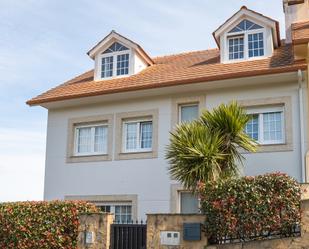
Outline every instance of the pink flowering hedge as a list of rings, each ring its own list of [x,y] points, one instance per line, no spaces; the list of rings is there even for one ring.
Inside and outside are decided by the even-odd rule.
[[[233,179],[215,184],[199,184],[202,211],[206,216],[206,233],[217,242],[223,241],[224,238],[236,239],[243,241],[270,236],[277,234],[289,236],[294,226],[300,223],[301,216],[300,207],[301,193],[300,186],[294,179],[284,174],[275,173],[251,177],[245,177],[238,179]]]
[[[52,201],[50,202],[26,202],[4,203],[0,204],[0,249],[32,249],[36,248],[45,249],[57,249],[61,248],[66,249],[76,249],[79,222],[78,217],[79,213],[97,212],[96,208],[93,204],[77,201]]]

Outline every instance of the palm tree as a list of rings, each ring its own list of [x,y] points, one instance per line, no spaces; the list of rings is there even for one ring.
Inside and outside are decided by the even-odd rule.
[[[244,131],[246,125],[250,118],[246,113],[244,109],[239,106],[235,101],[228,105],[222,104],[211,111],[205,110],[199,119],[190,123],[184,123],[177,126],[175,131],[171,133],[170,143],[167,148],[166,157],[170,164],[169,171],[173,179],[180,181],[186,188],[196,191],[198,184],[221,179],[225,179],[231,177],[235,177],[239,175],[239,165],[242,165],[244,158],[239,149],[251,152],[255,152],[257,148],[256,142],[247,135]]]

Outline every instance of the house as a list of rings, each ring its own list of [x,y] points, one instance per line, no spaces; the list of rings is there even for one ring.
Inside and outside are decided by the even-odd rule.
[[[177,123],[196,119],[203,108],[211,109],[221,103],[236,100],[243,105],[252,117],[246,128],[246,132],[260,143],[260,151],[254,154],[244,154],[246,159],[245,163],[244,174],[253,175],[277,171],[285,172],[301,182],[308,181],[308,92],[309,20],[309,0],[283,1],[286,18],[286,41],[280,38],[279,25],[277,21],[247,8],[243,7],[214,31],[213,35],[218,48],[164,56],[153,58],[137,43],[113,31],[93,47],[87,54],[94,62],[94,68],[28,101],[29,106],[42,106],[48,110],[45,186],[44,196],[45,200],[58,199],[80,199],[95,202],[103,211],[114,212],[116,220],[122,222],[144,218],[146,213],[171,212],[193,213],[198,211],[198,199],[170,177],[167,170],[168,165],[165,159],[165,149],[169,141],[169,133]]]

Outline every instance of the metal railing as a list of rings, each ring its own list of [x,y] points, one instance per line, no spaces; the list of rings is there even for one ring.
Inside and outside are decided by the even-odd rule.
[[[292,237],[300,237],[301,235],[301,229],[300,224],[296,224],[287,229],[283,231],[268,231],[266,230],[258,234],[253,234],[249,235],[245,233],[240,233],[236,236],[235,237],[225,236],[222,237],[218,236],[214,236],[210,237],[208,241],[212,245],[217,244],[221,244],[240,243],[261,240],[274,239]]]

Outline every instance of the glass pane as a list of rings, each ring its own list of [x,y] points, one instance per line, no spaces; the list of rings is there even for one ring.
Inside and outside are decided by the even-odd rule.
[[[94,143],[95,141],[94,148],[94,152],[98,152],[105,153],[107,152],[107,134],[108,128],[105,126],[97,126],[99,127],[95,127],[95,136]]]
[[[283,112],[272,112],[268,113],[264,113],[263,116],[264,141],[267,142],[281,142],[283,138],[283,127],[282,118]]]
[[[98,206],[99,208],[102,212],[106,212],[110,213],[111,211],[111,206],[107,205],[101,205],[103,206]]]
[[[181,213],[186,214],[190,214],[199,213],[199,202],[197,196],[196,196],[189,192],[181,192],[180,195],[181,201],[181,205],[180,209]]]
[[[121,215],[116,215],[115,213],[115,222],[117,223],[121,223]]]
[[[108,49],[103,52],[103,54],[115,52],[120,51],[129,50],[128,48],[124,46],[117,42],[116,42],[112,44]]]
[[[229,40],[229,58],[230,60],[235,59],[243,59],[244,57],[244,37],[242,36],[238,36],[240,37],[232,37],[228,38]]]
[[[248,37],[249,56],[249,57],[253,57],[264,56],[264,42],[263,33],[258,33],[254,34],[249,34]]]
[[[77,131],[78,132],[77,151],[79,153],[90,153],[91,151],[91,127],[87,127],[85,128],[78,128]]]
[[[121,55],[117,55],[117,75],[124,75],[128,74],[129,64],[129,54],[123,54]]]
[[[113,56],[108,56],[110,57],[103,57],[102,60],[101,77],[104,78],[113,76]]]
[[[183,105],[185,106],[180,106],[180,122],[190,122],[198,118],[199,116],[199,109],[198,105],[189,105],[187,106]]]
[[[245,133],[250,137],[255,140],[258,141],[259,137],[259,128],[258,130],[259,124],[258,114],[252,114],[254,115],[250,115],[251,119],[246,125],[245,129]]]
[[[243,31],[259,29],[262,29],[263,27],[250,21],[246,19],[242,21],[238,24],[238,25],[228,32],[231,33]]]
[[[152,121],[148,121],[150,122],[141,122],[140,127],[141,147],[142,149],[147,148],[152,148]]]
[[[126,126],[126,149],[129,150],[133,150],[137,149],[137,123],[127,123],[125,124]]]
[[[132,215],[131,211],[132,207],[129,205],[116,205],[115,208],[115,218],[116,222],[121,223],[128,223],[132,221]]]

